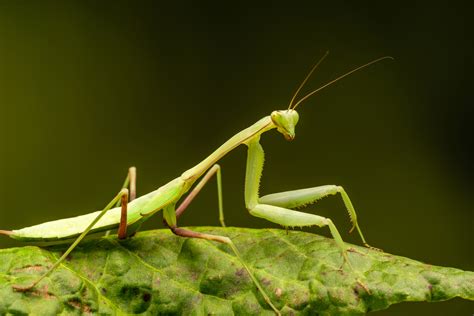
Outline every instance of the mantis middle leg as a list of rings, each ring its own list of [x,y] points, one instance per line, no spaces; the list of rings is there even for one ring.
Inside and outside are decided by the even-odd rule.
[[[273,304],[260,283],[243,259],[238,249],[229,237],[202,233],[181,228],[177,226],[177,219],[186,209],[195,197],[214,174],[217,174],[218,183],[219,209],[220,219],[222,226],[225,226],[224,221],[222,203],[222,195],[220,169],[219,165],[215,164],[205,175],[199,183],[180,205],[176,210],[174,204],[166,206],[163,211],[164,222],[171,230],[175,235],[183,237],[193,238],[197,238],[224,243],[230,247],[240,262],[244,267],[252,280],[260,292],[267,304],[274,310],[277,315],[281,315],[278,309]]]
[[[125,239],[127,236],[127,203],[133,201],[136,197],[136,167],[133,166],[129,168],[125,181],[122,186],[122,189],[128,189],[128,195],[123,195],[121,199],[116,202],[115,207],[118,207],[122,205],[120,222],[118,231],[117,232],[119,239]],[[111,231],[106,231],[105,236],[109,235]]]
[[[248,265],[246,264],[241,255],[240,252],[230,238],[223,236],[208,234],[197,232],[190,230],[177,227],[175,205],[170,205],[164,208],[164,220],[167,225],[175,235],[183,237],[194,238],[198,238],[223,243],[229,246],[232,250],[242,265],[246,270],[255,285],[256,286],[266,302],[275,312],[277,315],[281,315],[279,311],[273,304],[271,300],[263,288],[259,281],[255,276]]]
[[[120,201],[118,201],[116,206],[122,205],[121,212],[121,217],[118,232],[118,239],[125,239],[127,236],[127,203],[133,201],[136,197],[136,167],[131,166],[129,169],[128,174],[122,187],[123,190],[129,187],[129,194],[123,195]]]

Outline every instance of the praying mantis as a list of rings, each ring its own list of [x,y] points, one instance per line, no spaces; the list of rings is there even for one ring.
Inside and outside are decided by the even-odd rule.
[[[347,254],[348,248],[343,241],[341,236],[331,219],[293,209],[317,202],[319,199],[332,195],[340,194],[347,210],[352,224],[352,230],[356,229],[364,245],[369,247],[359,226],[355,209],[343,186],[328,185],[271,194],[263,196],[259,196],[259,185],[262,174],[264,161],[264,152],[259,140],[263,133],[275,129],[287,140],[293,140],[295,136],[295,127],[300,119],[296,109],[301,103],[321,90],[341,79],[363,68],[385,59],[393,59],[389,56],[381,57],[354,69],[342,75],[307,94],[296,102],[296,97],[316,69],[328,54],[328,52],[314,65],[299,86],[292,98],[287,109],[274,111],[247,128],[234,135],[202,161],[179,176],[150,193],[136,198],[136,167],[130,168],[122,189],[102,210],[84,215],[52,221],[16,230],[0,230],[0,234],[22,241],[39,242],[46,244],[65,243],[72,243],[60,258],[43,274],[29,285],[13,285],[14,291],[23,292],[31,290],[60,265],[80,242],[88,235],[93,236],[118,228],[117,234],[119,239],[125,239],[134,235],[142,223],[162,209],[164,222],[177,236],[203,239],[222,243],[228,245],[245,269],[267,304],[276,314],[280,314],[262,285],[242,257],[239,251],[230,238],[223,236],[202,233],[178,227],[177,220],[205,185],[213,176],[217,177],[219,219],[222,226],[225,226],[223,206],[221,169],[217,162],[228,153],[240,145],[246,145],[248,149],[246,167],[244,200],[246,207],[251,215],[262,218],[285,227],[327,226],[341,252],[343,260],[351,267]],[[190,192],[178,206],[177,204],[189,190]],[[197,179],[201,180],[192,188]]]

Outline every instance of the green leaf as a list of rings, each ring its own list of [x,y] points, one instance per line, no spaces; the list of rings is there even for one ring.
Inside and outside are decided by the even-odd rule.
[[[85,242],[76,248],[64,263],[32,291],[27,293],[14,292],[12,284],[27,284],[46,271],[61,254],[65,246],[46,249],[31,246],[0,250],[0,314],[38,314],[42,315],[96,313],[107,315],[129,313],[198,315],[221,314],[259,315],[272,313],[237,259],[226,245],[203,240],[175,237],[167,229],[139,233],[131,239],[119,241],[113,236]],[[407,301],[440,301],[458,297],[474,300],[474,273],[451,268],[433,266],[409,259],[352,245],[348,256],[356,272],[343,263],[342,257],[333,240],[310,233],[269,229],[253,229],[201,227],[194,230],[228,236],[233,240],[277,307],[285,314],[319,314],[323,315],[346,314],[362,314],[368,311],[385,309],[392,304]],[[365,290],[361,283],[371,292]]]

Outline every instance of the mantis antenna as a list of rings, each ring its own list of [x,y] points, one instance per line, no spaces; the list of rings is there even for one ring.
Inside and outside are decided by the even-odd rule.
[[[326,52],[320,59],[312,68],[305,78],[299,86],[292,98],[289,104],[288,110],[289,109],[291,108],[294,101],[301,89],[305,84],[309,78],[316,69],[326,57],[329,53],[329,51],[326,51]]]
[[[309,93],[299,100],[291,109],[295,109],[298,105],[313,95],[325,88],[351,74],[355,72],[371,65],[385,59],[391,59],[393,60],[394,58],[390,56],[385,56],[380,58],[379,58],[360,66],[334,79],[325,84],[324,85]],[[308,79],[309,75],[313,72],[316,67],[313,67],[313,68],[310,73],[305,79],[302,84]],[[320,61],[316,66],[322,61],[327,54],[327,52]]]

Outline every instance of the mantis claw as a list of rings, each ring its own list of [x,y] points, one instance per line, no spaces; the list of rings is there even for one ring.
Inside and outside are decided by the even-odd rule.
[[[352,227],[349,231],[349,234],[351,234],[355,228],[356,227],[354,223]]]

